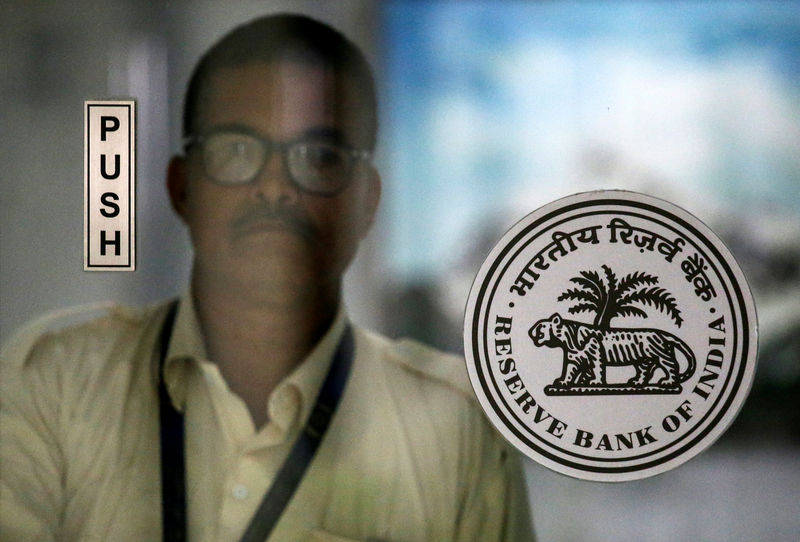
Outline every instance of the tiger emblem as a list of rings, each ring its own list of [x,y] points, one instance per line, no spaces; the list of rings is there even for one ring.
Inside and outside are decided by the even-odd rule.
[[[675,388],[692,376],[696,367],[695,356],[687,344],[670,333],[655,329],[606,329],[563,318],[556,312],[548,319],[539,320],[529,330],[528,334],[535,345],[564,349],[563,374],[553,382],[553,386],[564,388],[581,385],[596,386],[606,386],[605,367],[631,365],[635,368],[635,375],[627,381],[629,386],[636,387],[650,386],[655,371],[660,368],[664,375],[654,384],[659,387]],[[680,373],[676,350],[680,351],[686,359],[687,367]]]

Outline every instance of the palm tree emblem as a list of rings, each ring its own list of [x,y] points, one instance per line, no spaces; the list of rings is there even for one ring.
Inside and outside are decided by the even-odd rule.
[[[648,317],[647,313],[635,304],[651,306],[668,314],[679,328],[683,321],[675,299],[668,291],[661,287],[655,286],[658,282],[658,277],[639,271],[628,274],[618,281],[610,266],[602,265],[604,277],[594,270],[582,270],[579,275],[569,280],[579,287],[570,289],[558,296],[558,301],[574,300],[578,302],[568,309],[568,313],[595,312],[593,325],[606,330],[611,328],[610,323],[613,318],[628,316]]]
[[[681,393],[681,384],[693,375],[696,367],[696,359],[689,345],[679,338],[664,330],[648,328],[611,328],[611,320],[618,317],[630,316],[649,317],[641,305],[653,307],[665,313],[680,327],[683,321],[674,296],[658,285],[658,277],[641,271],[636,271],[619,279],[609,266],[601,265],[603,274],[593,270],[583,270],[569,281],[576,285],[558,296],[558,301],[576,301],[567,311],[571,314],[591,311],[596,315],[592,324],[569,320],[556,313],[549,318],[539,320],[530,328],[528,334],[535,346],[563,349],[562,375],[544,389],[547,395],[563,395],[639,393]],[[635,372],[626,382],[610,383],[606,381],[606,367],[631,365]],[[680,352],[685,361],[681,364],[675,352]]]

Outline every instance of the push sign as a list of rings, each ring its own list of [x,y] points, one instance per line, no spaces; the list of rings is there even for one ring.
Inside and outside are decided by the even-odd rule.
[[[85,101],[84,253],[84,271],[133,271],[135,267],[135,101]]]

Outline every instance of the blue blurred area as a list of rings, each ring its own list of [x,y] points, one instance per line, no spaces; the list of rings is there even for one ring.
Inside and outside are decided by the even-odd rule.
[[[651,479],[620,485],[594,484],[565,479],[529,461],[528,480],[537,532],[541,540],[798,540],[800,529],[798,445],[800,438],[800,233],[800,2],[427,2],[394,0],[383,4],[383,87],[384,264],[391,279],[385,293],[387,329],[395,335],[411,335],[446,349],[459,351],[464,304],[474,275],[491,247],[512,224],[542,204],[571,193],[600,188],[632,189],[667,199],[694,213],[721,236],[743,267],[755,295],[759,319],[759,363],[752,392],[737,419],[716,446],[676,471]]]
[[[642,191],[681,205],[712,227],[730,247],[748,277],[758,308],[760,357],[753,394],[730,435],[744,438],[763,431],[793,439],[800,437],[800,416],[792,406],[800,389],[800,197],[800,3],[746,3],[584,2],[576,3],[416,2],[394,1],[384,5],[384,94],[385,200],[384,264],[393,280],[386,293],[387,329],[395,335],[410,335],[443,348],[459,352],[464,302],[481,261],[506,229],[529,212],[560,196],[601,187]]]
[[[797,227],[800,208],[800,3],[558,2],[428,2],[394,1],[384,4],[384,137],[390,155],[386,165],[390,271],[402,280],[423,280],[445,273],[464,258],[464,245],[491,224],[503,229],[535,207],[559,196],[591,188],[629,188],[672,199],[725,231],[729,217],[749,212],[768,213]]]

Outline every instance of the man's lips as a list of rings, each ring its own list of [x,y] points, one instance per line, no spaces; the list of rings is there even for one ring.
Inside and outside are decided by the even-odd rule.
[[[274,210],[267,207],[255,207],[250,209],[232,223],[232,231],[235,238],[261,232],[288,232],[299,236],[310,243],[318,238],[316,228],[307,218],[297,211],[282,209]]]
[[[287,222],[271,219],[264,219],[260,220],[252,221],[245,226],[241,227],[238,231],[244,234],[255,233],[265,231],[290,231],[294,233],[295,229],[288,226]]]

